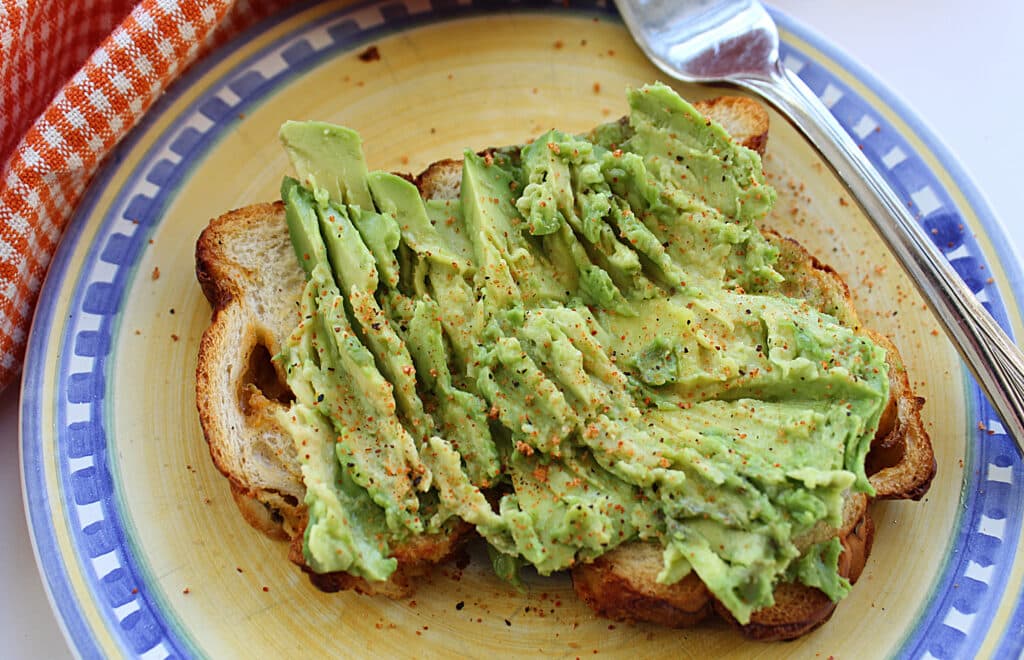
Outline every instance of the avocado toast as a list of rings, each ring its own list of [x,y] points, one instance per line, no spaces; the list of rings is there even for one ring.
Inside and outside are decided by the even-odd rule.
[[[292,556],[320,587],[405,596],[417,575],[450,556],[474,530],[488,541],[497,570],[511,580],[524,562],[543,573],[571,568],[578,593],[597,610],[616,618],[685,626],[715,609],[756,638],[794,638],[824,621],[863,565],[872,539],[867,497],[920,497],[935,465],[899,356],[888,342],[861,329],[843,281],[791,242],[757,228],[773,201],[755,152],[739,146],[697,111],[730,126],[743,142],[763,149],[768,123],[762,109],[745,99],[726,99],[690,107],[662,85],[631,92],[632,118],[600,127],[584,138],[550,132],[524,148],[498,149],[435,164],[415,180],[365,171],[357,139],[344,129],[316,124],[287,124],[281,132],[306,187],[291,179],[281,188],[286,204],[251,206],[214,220],[197,244],[197,275],[216,312],[200,349],[197,393],[201,420],[213,456],[250,523],[292,540]]]

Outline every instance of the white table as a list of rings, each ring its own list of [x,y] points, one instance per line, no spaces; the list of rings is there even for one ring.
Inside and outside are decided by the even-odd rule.
[[[1020,108],[1024,106],[1024,85],[1020,84],[1020,67],[1024,60],[1024,43],[1018,27],[1024,23],[1024,5],[1012,1],[979,3],[948,0],[862,0],[857,3],[821,2],[817,0],[776,0],[773,4],[826,37],[870,70],[907,103],[939,134],[992,204],[1020,255],[1024,253],[1024,218],[1020,218],[1020,154],[1024,154],[1024,122],[1020,118]],[[38,576],[25,522],[20,484],[18,445],[18,388],[11,388],[0,394],[0,571],[0,655],[10,658],[58,658],[69,653]]]

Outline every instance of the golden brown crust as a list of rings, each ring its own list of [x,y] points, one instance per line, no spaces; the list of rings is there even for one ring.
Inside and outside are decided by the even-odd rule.
[[[820,590],[800,584],[779,583],[774,592],[775,605],[754,612],[749,623],[743,626],[713,597],[695,573],[691,573],[678,583],[666,586],[657,582],[656,577],[662,563],[660,546],[647,543],[629,543],[587,564],[580,564],[572,569],[573,586],[577,594],[601,616],[624,622],[647,622],[670,627],[687,627],[697,624],[713,611],[746,636],[761,641],[775,641],[796,638],[818,627],[831,617],[836,605]],[[839,559],[839,573],[854,583],[860,577],[871,549],[874,527],[864,495],[851,497],[844,511],[844,522],[838,533],[843,549]]]
[[[662,550],[660,546],[646,543],[632,543],[620,547],[596,559],[591,563],[578,565],[571,572],[574,589],[578,596],[600,615],[615,620],[629,622],[645,621],[669,627],[685,627],[697,624],[711,612],[711,595],[704,583],[692,572],[677,583],[669,585],[659,584],[655,578],[662,565]]]
[[[842,534],[841,539],[843,551],[839,559],[839,573],[848,578],[851,584],[855,584],[859,579],[865,567],[873,545],[875,529],[874,522],[870,515],[870,510],[866,509],[864,515],[852,529]]]
[[[230,484],[231,496],[246,522],[272,539],[284,541],[290,540],[289,534],[285,531],[282,518],[279,512],[275,512],[272,508],[258,500],[255,494],[245,490],[233,481]]]
[[[736,142],[763,155],[767,145],[769,125],[769,116],[764,106],[751,98],[735,96],[720,96],[710,99],[696,102],[692,105],[700,112],[720,124]]]
[[[924,427],[920,412],[925,402],[923,398],[914,395],[910,385],[909,377],[896,348],[888,338],[883,335],[869,331],[868,335],[879,345],[886,350],[889,368],[890,404],[894,405],[895,411],[887,411],[866,461],[866,468],[878,499],[906,499],[919,500],[928,490],[937,468],[930,437]]]
[[[272,203],[259,203],[230,211],[212,220],[197,241],[195,254],[197,279],[205,296],[212,306],[215,314],[229,304],[238,291],[236,276],[224,261],[223,242],[236,232],[243,231],[250,227],[265,224],[268,218],[284,216],[284,204],[280,200]],[[230,226],[230,231],[223,230]]]
[[[749,623],[742,626],[718,600],[713,603],[714,611],[729,624],[738,630],[746,637],[759,641],[781,641],[794,639],[813,631],[829,620],[834,612],[836,604],[818,589],[795,583],[781,583],[776,586],[774,593],[775,605],[754,612]]]
[[[745,636],[758,641],[778,641],[794,639],[814,630],[830,619],[835,610],[836,604],[817,588],[795,583],[779,583],[774,590],[774,605],[754,612],[749,623],[742,626],[717,600],[713,605],[715,612]],[[842,538],[843,550],[840,556],[839,569],[840,574],[855,583],[862,572],[873,540],[874,528],[869,511],[865,509],[863,515],[851,531]]]
[[[414,183],[425,199],[452,199],[458,197],[458,189],[461,183],[462,159],[444,159],[435,162],[430,165],[414,179]]]
[[[254,436],[280,434],[273,416],[269,400],[256,415],[249,404],[259,399],[250,392],[249,384],[255,379],[250,359],[258,347],[271,354],[278,350],[277,341],[257,312],[248,308],[244,283],[251,278],[253,269],[231,257],[229,247],[241,237],[265,228],[269,223],[284,223],[284,205],[279,203],[258,204],[229,212],[211,221],[196,242],[196,277],[212,308],[211,323],[201,338],[196,373],[196,400],[198,414],[214,465],[229,479],[232,495],[247,521],[271,536],[281,536],[283,528],[292,527],[297,517],[302,483],[292,484],[285,478],[290,470],[284,469],[264,483],[244,468],[245,461],[263,457],[256,454],[239,456],[233,441],[243,425]]]
[[[289,549],[289,559],[303,569],[312,584],[322,591],[331,593],[350,589],[365,595],[379,595],[397,599],[406,598],[414,593],[418,579],[429,573],[436,565],[447,562],[459,552],[473,535],[473,526],[460,520],[447,532],[418,536],[392,548],[391,556],[397,561],[396,571],[385,581],[372,581],[343,572],[315,573],[308,567],[303,554],[303,535],[305,524],[300,532],[291,542]]]

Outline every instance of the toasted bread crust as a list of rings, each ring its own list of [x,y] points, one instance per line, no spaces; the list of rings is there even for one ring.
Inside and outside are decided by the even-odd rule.
[[[924,427],[920,412],[925,402],[923,398],[913,394],[908,374],[896,348],[888,337],[868,330],[868,335],[887,352],[887,362],[889,366],[890,406],[894,410],[887,410],[881,422],[866,463],[867,472],[878,499],[921,499],[928,490],[937,468],[935,457],[929,436]]]
[[[795,583],[779,583],[774,592],[775,605],[754,612],[749,623],[741,626],[720,602],[714,601],[714,609],[717,614],[747,637],[759,641],[780,641],[794,639],[810,632],[827,622],[835,611],[837,605],[818,589]],[[863,570],[873,542],[874,525],[869,512],[866,508],[863,517],[859,520],[853,530],[842,539],[843,550],[839,562],[839,573],[853,584],[858,580]]]
[[[713,597],[696,574],[691,573],[677,583],[665,586],[654,579],[661,567],[661,547],[646,542],[623,545],[588,564],[572,569],[573,586],[577,594],[601,616],[625,622],[642,621],[670,627],[688,627],[699,623],[713,611],[747,637],[761,641],[776,641],[796,638],[820,626],[832,616],[836,606],[821,590],[800,584],[779,583],[774,592],[775,605],[754,612],[748,624],[742,625]],[[839,560],[839,573],[854,583],[860,578],[873,542],[874,526],[866,504],[842,537],[843,550]]]
[[[708,100],[698,101],[693,104],[694,108],[722,126],[737,143],[763,155],[767,145],[769,125],[769,116],[764,106],[750,98],[734,96],[720,96]]]
[[[230,485],[231,494],[233,499],[246,522],[272,539],[285,541],[290,540],[290,536],[285,530],[282,516],[279,511],[250,492],[238,486],[235,482],[231,480]]]
[[[289,559],[304,571],[312,584],[322,591],[331,593],[344,590],[353,590],[365,595],[379,595],[397,599],[406,598],[414,593],[417,579],[429,573],[435,565],[444,563],[455,556],[472,536],[474,531],[471,525],[460,520],[451,529],[444,533],[422,535],[392,549],[392,555],[399,565],[387,581],[372,581],[343,572],[316,573],[309,568],[303,553],[303,533],[290,540]]]
[[[387,582],[372,582],[344,573],[313,574],[302,557],[302,539],[306,522],[303,486],[287,433],[274,422],[274,413],[286,406],[288,394],[280,368],[265,358],[277,352],[298,319],[294,310],[276,303],[275,295],[294,305],[305,279],[291,253],[282,203],[240,208],[212,221],[196,245],[196,275],[213,309],[212,323],[202,337],[197,374],[197,403],[201,423],[215,465],[229,480],[231,492],[245,519],[254,527],[275,538],[291,539],[289,557],[324,591],[350,590],[402,599],[412,593],[418,578],[456,553],[473,531],[462,522],[444,534],[420,537],[392,549],[399,568]],[[836,607],[820,590],[796,584],[778,584],[774,606],[755,612],[750,623],[741,627],[693,573],[674,585],[659,585],[655,578],[661,567],[661,548],[632,542],[571,571],[576,592],[599,614],[623,621],[648,621],[673,627],[694,625],[715,611],[747,636],[758,640],[791,639],[816,628],[829,618]],[[886,350],[890,371],[890,399],[868,458],[869,476],[879,498],[918,498],[926,491],[935,471],[935,459],[919,414],[923,400],[914,396],[899,354],[886,337],[863,330]],[[794,241],[763,230],[780,251],[779,268],[786,278],[784,293],[807,300],[855,329],[861,329],[847,286],[835,271],[815,258]],[[859,577],[871,548],[874,529],[865,495],[848,496],[839,530],[822,525],[797,542],[802,547],[838,536],[843,546],[839,570],[853,582]],[[696,103],[697,109],[725,126],[738,142],[763,154],[768,134],[768,114],[758,102],[734,96]],[[448,159],[434,163],[413,180],[424,198],[457,198],[461,181],[461,161]],[[252,233],[265,232],[273,254],[248,262],[230,248]],[[281,272],[262,274],[268,260]],[[271,298],[259,298],[266,288]]]
[[[687,627],[701,622],[712,610],[712,597],[704,583],[692,572],[678,582],[668,585],[657,583],[656,577],[662,566],[662,547],[648,543],[631,543],[620,547],[596,559],[591,563],[574,567],[572,571],[573,587],[578,596],[600,615],[615,620],[629,622],[644,621],[670,627]]]
[[[250,400],[247,386],[251,357],[259,345],[271,354],[280,349],[281,336],[271,327],[282,323],[249,305],[252,296],[245,283],[253,278],[254,267],[234,257],[229,247],[241,237],[259,233],[274,235],[268,227],[284,221],[284,205],[277,203],[256,205],[232,211],[212,221],[199,238],[196,248],[196,274],[203,291],[213,307],[212,322],[201,338],[197,368],[197,409],[214,464],[230,481],[232,494],[237,503],[252,498],[261,504],[246,503],[239,506],[247,520],[256,527],[274,536],[293,528],[300,518],[300,502],[304,493],[296,464],[285,450],[291,444],[280,441],[284,434],[270,414],[252,415],[242,403]],[[284,277],[280,286],[282,295],[296,295],[301,279],[293,276],[290,283]],[[267,245],[282,256],[286,242],[279,239]],[[286,262],[278,265],[279,270],[287,271],[299,268]],[[272,467],[264,472],[250,466],[261,462]]]

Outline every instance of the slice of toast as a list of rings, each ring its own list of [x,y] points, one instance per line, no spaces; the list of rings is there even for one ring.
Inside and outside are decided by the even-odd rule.
[[[472,529],[466,524],[456,525],[446,534],[426,535],[391,549],[399,565],[388,581],[376,582],[342,573],[316,574],[309,570],[302,553],[302,540],[307,520],[304,502],[305,490],[291,437],[275,420],[275,409],[284,410],[292,399],[279,363],[270,359],[279,352],[299,320],[299,300],[306,278],[294,255],[287,228],[283,203],[258,204],[229,212],[212,221],[199,238],[196,250],[196,274],[204,293],[213,307],[213,320],[201,339],[197,370],[197,411],[215,465],[229,480],[232,494],[246,522],[270,536],[293,541],[289,558],[309,573],[312,582],[324,591],[353,589],[363,593],[402,598],[412,593],[416,577],[455,554]]]
[[[305,277],[292,252],[282,204],[257,204],[214,218],[196,243],[196,273],[213,310],[213,319],[201,342],[197,373],[197,404],[201,423],[215,465],[229,479],[232,493],[246,521],[270,536],[292,540],[290,558],[308,572],[313,583],[324,590],[354,589],[363,593],[405,598],[414,589],[416,578],[453,555],[471,532],[469,525],[456,525],[445,534],[421,537],[391,550],[399,567],[387,582],[370,582],[344,573],[312,574],[302,554],[302,537],[305,526],[304,489],[290,436],[274,421],[274,411],[285,408],[292,399],[279,365],[272,361],[299,320],[299,304]],[[669,626],[692,625],[714,610],[733,621],[694,574],[672,586],[659,585],[654,578],[661,569],[661,549],[635,542],[572,570],[575,589],[597,612],[616,619],[651,621]],[[870,334],[889,351],[891,398],[867,463],[879,498],[919,497],[927,488],[936,465],[918,413],[922,402],[913,396],[897,352],[885,338]],[[787,277],[787,294],[804,298],[853,327],[859,327],[847,287],[836,273],[813,258],[796,243],[765,232],[780,249],[779,270]],[[757,612],[742,632],[758,639],[790,639],[818,626],[830,616],[835,605],[818,590],[800,585],[779,585],[774,606]],[[767,138],[768,115],[758,103],[742,97],[725,97],[695,104],[698,110],[719,123],[743,145],[763,153]],[[865,496],[848,497],[842,530],[820,529],[806,544],[839,536],[845,549],[839,561],[844,575],[855,581],[867,558],[873,531]],[[435,163],[414,180],[423,198],[458,198],[462,161],[444,160]]]
[[[693,587],[694,575],[672,586],[661,585],[654,581],[661,567],[661,551],[646,544],[634,543],[623,546],[593,562],[575,567],[572,571],[575,591],[595,610],[613,619],[650,622],[677,627],[691,625],[713,610],[746,635],[759,641],[790,639],[806,634],[828,620],[836,605],[817,588],[783,582],[776,587],[773,606],[755,612],[750,623],[742,626],[707,591]],[[891,396],[878,428],[867,463],[869,477],[879,499],[918,499],[927,491],[936,468],[932,447],[919,415],[924,401],[912,394],[906,370],[895,346],[885,336],[861,327],[847,285],[832,268],[820,262],[795,240],[785,238],[767,229],[762,232],[780,250],[776,269],[785,277],[782,292],[791,297],[805,299],[821,311],[837,317],[848,326],[862,331],[886,350]],[[767,142],[768,113],[758,104],[745,98],[730,97],[696,104],[698,110],[719,122],[737,141],[763,155]],[[853,583],[860,575],[870,550],[874,530],[866,497],[847,498],[843,527],[837,532],[843,547],[839,571]],[[817,541],[830,539],[836,530],[826,530]]]
[[[285,405],[291,394],[270,357],[278,352],[297,321],[297,302],[305,284],[305,276],[295,259],[285,223],[283,203],[258,204],[230,212],[211,222],[196,244],[196,273],[203,291],[214,309],[212,323],[202,336],[197,367],[197,404],[200,420],[215,465],[230,480],[232,493],[246,520],[261,531],[280,538],[295,537],[304,517],[302,502],[305,492],[291,439],[274,420],[270,408]]]

